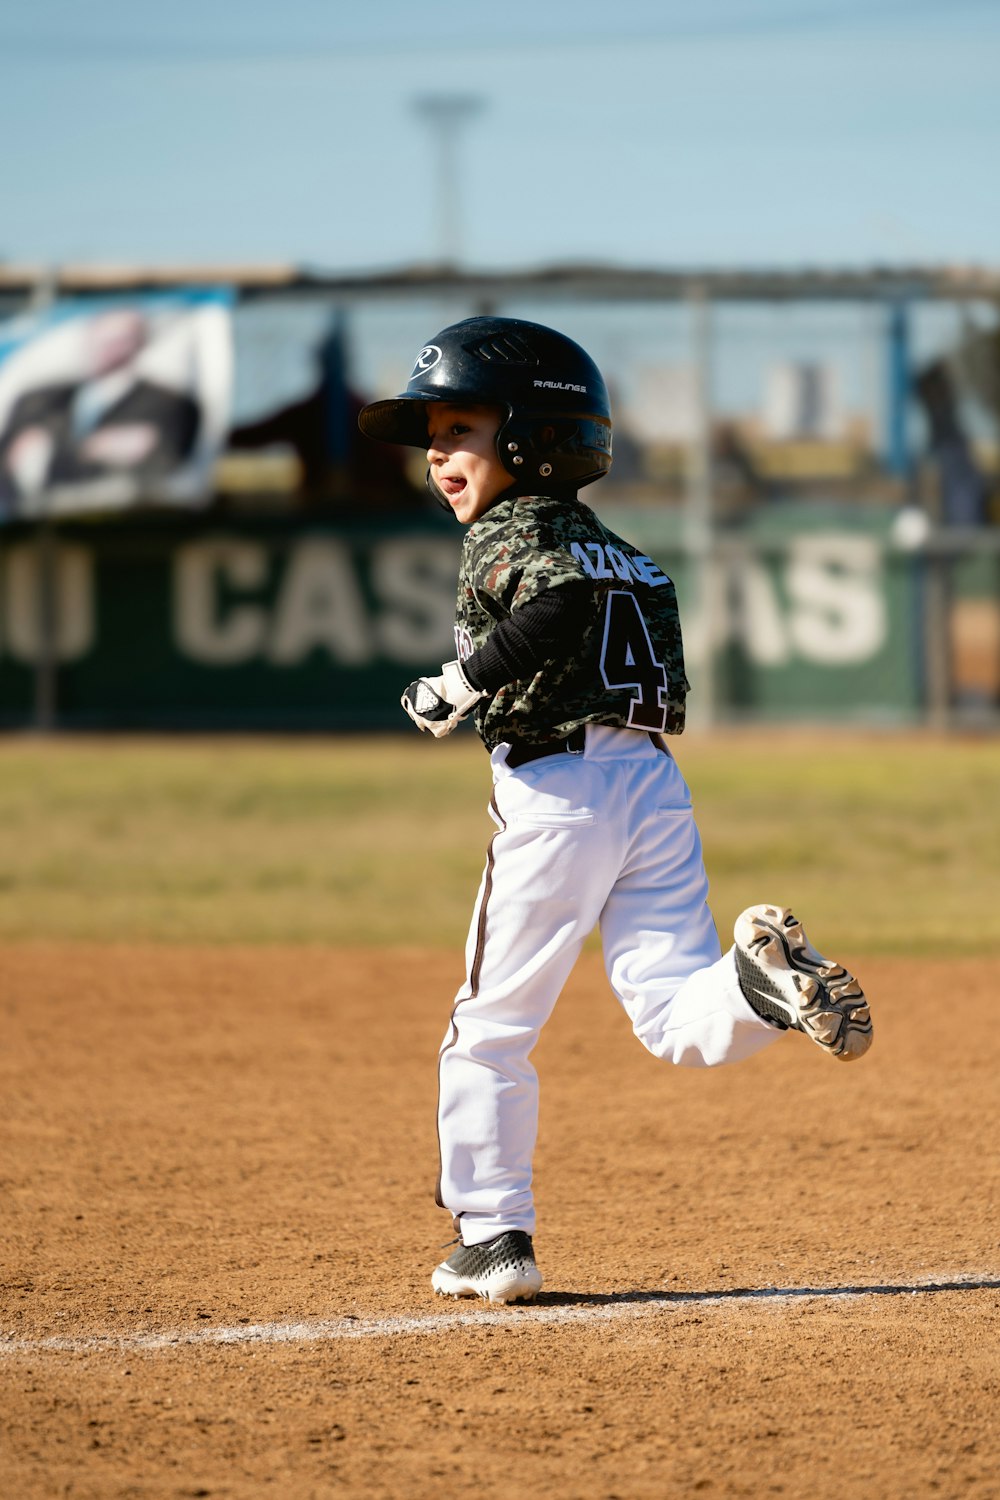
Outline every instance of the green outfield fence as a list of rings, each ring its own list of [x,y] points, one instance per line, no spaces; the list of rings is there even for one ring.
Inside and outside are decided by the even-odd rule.
[[[404,727],[398,696],[406,681],[451,656],[454,586],[461,536],[450,519],[429,514],[382,524],[312,524],[302,519],[230,519],[204,515],[65,523],[40,530],[11,525],[0,536],[0,724],[4,729],[377,730]],[[957,597],[996,604],[1000,553],[995,532],[933,533],[912,543],[892,511],[790,502],[773,506],[700,544],[680,514],[650,508],[609,507],[604,519],[646,550],[676,580],[685,622],[693,724],[767,720],[903,724],[956,722],[972,714],[992,723],[996,694],[963,703],[957,695],[949,621]]]

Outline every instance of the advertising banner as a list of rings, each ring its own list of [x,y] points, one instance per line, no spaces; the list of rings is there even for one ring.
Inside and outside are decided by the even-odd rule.
[[[128,508],[140,502],[181,506],[196,505],[210,496],[213,465],[228,430],[232,384],[231,295],[223,289],[132,297],[66,301],[0,324],[0,521],[30,520]]]

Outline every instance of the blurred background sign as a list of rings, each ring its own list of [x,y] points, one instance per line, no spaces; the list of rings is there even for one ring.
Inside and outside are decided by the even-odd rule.
[[[56,570],[59,603],[52,637],[59,668],[59,723],[68,728],[404,729],[398,702],[401,685],[453,651],[454,590],[462,535],[446,517],[331,524],[278,517],[204,522],[179,518],[105,523],[97,535],[78,523],[60,528]],[[695,712],[702,712],[709,652],[718,714],[724,718],[912,722],[922,707],[921,646],[913,630],[920,584],[911,559],[892,548],[884,516],[846,529],[842,512],[790,505],[777,528],[763,516],[750,530],[721,539],[714,553],[719,587],[707,602],[699,589],[699,559],[687,550],[681,516],[645,508],[604,512],[675,577],[683,613]],[[0,722],[9,726],[31,720],[33,671],[40,655],[34,547],[26,541],[0,556],[0,591],[5,603],[0,659]]]
[[[207,501],[213,494],[213,466],[229,429],[232,380],[232,359],[228,292],[190,289],[154,296],[61,301],[0,324],[0,520],[32,519],[122,509],[141,501],[186,506]]]

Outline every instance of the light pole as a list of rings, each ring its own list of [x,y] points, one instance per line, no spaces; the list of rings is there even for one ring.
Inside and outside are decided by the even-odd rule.
[[[457,161],[457,138],[461,127],[484,108],[484,100],[479,96],[464,94],[431,94],[414,99],[414,108],[429,127],[436,157],[436,218],[438,230],[438,254],[442,265],[458,266],[461,258],[461,231]]]

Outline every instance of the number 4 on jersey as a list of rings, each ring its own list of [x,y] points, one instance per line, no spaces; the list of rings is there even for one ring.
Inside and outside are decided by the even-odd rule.
[[[664,665],[656,659],[643,613],[634,595],[624,591],[610,591],[607,600],[601,670],[605,685],[610,689],[638,688],[638,696],[631,701],[627,723],[630,727],[657,732],[665,732],[667,720],[666,696],[668,679]]]

